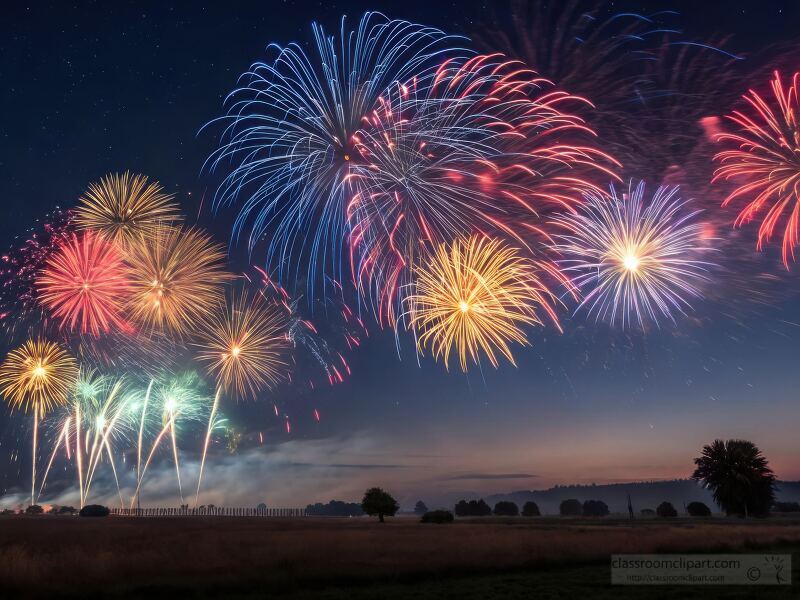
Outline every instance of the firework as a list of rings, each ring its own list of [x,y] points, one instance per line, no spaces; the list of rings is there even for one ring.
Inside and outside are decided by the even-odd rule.
[[[450,244],[439,244],[431,255],[418,263],[414,270],[414,291],[405,299],[411,325],[417,331],[420,354],[429,346],[435,359],[442,358],[447,369],[451,353],[457,353],[461,369],[466,372],[470,361],[479,364],[482,353],[496,369],[499,355],[514,363],[509,343],[528,344],[523,326],[542,323],[539,313],[545,313],[557,325],[557,318],[552,306],[552,298],[536,276],[536,266],[516,249],[499,241],[480,236],[468,238],[458,238]]]
[[[272,387],[283,379],[287,366],[285,355],[287,344],[286,332],[287,320],[284,310],[275,305],[266,303],[260,294],[231,293],[205,323],[201,332],[198,359],[207,364],[207,370],[216,380],[218,386],[240,397],[256,397],[259,391]]]
[[[397,20],[373,12],[364,14],[356,31],[349,31],[343,18],[339,37],[328,36],[320,25],[312,25],[316,45],[309,55],[297,44],[269,47],[277,55],[271,63],[256,63],[240,79],[241,84],[227,98],[228,112],[220,121],[226,124],[220,148],[207,161],[211,170],[232,165],[215,195],[216,204],[244,200],[235,225],[235,238],[245,232],[251,249],[268,233],[267,265],[276,268],[282,282],[287,271],[306,261],[310,296],[314,297],[313,286],[321,280],[319,270],[338,270],[345,231],[344,213],[345,181],[353,161],[358,158],[353,138],[363,119],[373,110],[380,94],[394,81],[403,81],[432,67],[443,53],[449,52],[455,39],[436,29]]]
[[[394,326],[398,290],[407,289],[409,267],[426,244],[436,244],[478,232],[489,235],[509,237],[526,248],[543,234],[540,217],[548,212],[581,202],[581,192],[598,191],[590,178],[613,176],[614,161],[590,142],[593,135],[580,118],[569,112],[570,106],[584,101],[556,90],[521,63],[505,59],[502,55],[484,55],[465,60],[450,60],[427,79],[392,86],[355,137],[361,160],[353,164],[348,182],[355,191],[346,211],[352,227],[350,246],[353,257],[353,269],[362,288],[378,299],[380,319]]]
[[[146,330],[167,331],[173,334],[180,335],[197,327],[199,323],[211,315],[221,292],[221,285],[230,278],[224,269],[225,255],[221,247],[214,243],[208,235],[194,228],[159,227],[153,234],[131,245],[127,255],[131,271],[132,287],[129,311],[131,318]]]
[[[47,263],[37,281],[41,301],[63,328],[88,333],[96,337],[102,332],[108,332],[112,327],[122,329],[126,327],[122,314],[123,304],[130,289],[126,268],[115,246],[90,230],[78,235],[74,234]]]
[[[703,225],[696,220],[699,211],[686,210],[686,202],[678,198],[678,188],[659,187],[649,203],[644,201],[645,185],[641,182],[619,198],[614,187],[610,187],[610,195],[588,195],[586,204],[574,213],[563,214],[553,221],[566,232],[557,236],[556,250],[564,256],[563,263],[565,273],[574,277],[573,281],[585,294],[577,310],[584,308],[598,320],[609,320],[612,325],[620,318],[623,328],[636,321],[643,328],[648,321],[658,324],[660,318],[674,319],[673,312],[685,313],[690,307],[689,299],[700,297],[699,285],[707,280],[706,272],[712,263],[701,260],[699,256],[710,249],[704,245]]]
[[[38,426],[38,420],[53,408],[66,402],[68,392],[78,374],[76,360],[57,344],[41,339],[30,339],[20,347],[10,352],[0,367],[0,392],[12,408],[26,412],[32,409],[34,418],[32,470],[31,504],[35,502],[36,457]]]
[[[737,226],[750,222],[765,212],[759,228],[757,246],[760,251],[773,236],[777,227],[783,226],[782,257],[787,269],[790,259],[794,260],[800,224],[800,131],[798,89],[799,73],[795,73],[787,90],[779,74],[776,70],[772,84],[773,99],[765,99],[752,89],[744,97],[751,111],[736,111],[728,117],[737,127],[736,132],[719,134],[718,139],[732,147],[719,153],[714,158],[721,163],[714,176],[715,181],[733,179],[741,184],[724,199],[723,206],[744,199],[747,203],[734,221]]]
[[[80,204],[76,212],[76,224],[81,228],[97,231],[113,242],[123,246],[152,236],[162,224],[179,221],[181,217],[178,206],[173,200],[173,195],[165,194],[158,182],[149,182],[145,175],[134,175],[126,172],[122,174],[109,174],[97,182],[90,184],[89,188],[80,199]]]
[[[15,240],[14,245],[0,256],[0,325],[10,340],[16,338],[17,331],[26,333],[27,326],[31,325],[40,326],[43,315],[42,305],[39,301],[36,283],[41,271],[53,255],[59,252],[63,244],[68,241],[74,228],[74,216],[71,210],[57,209],[41,219],[37,219],[37,224]]]

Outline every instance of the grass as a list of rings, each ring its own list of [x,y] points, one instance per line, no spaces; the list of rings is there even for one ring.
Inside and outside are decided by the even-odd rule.
[[[701,552],[734,552],[765,548],[794,553],[794,582],[800,581],[800,520],[783,518],[764,520],[688,519],[636,521],[538,518],[460,520],[450,525],[422,524],[411,518],[396,518],[384,525],[368,519],[158,518],[137,519],[123,518],[90,519],[46,516],[0,518],[0,586],[13,596],[138,597],[225,597],[254,598],[268,596],[335,598],[441,597],[445,593],[462,598],[549,597],[654,597],[652,588],[612,588],[609,583],[609,555],[615,553]],[[750,588],[704,588],[696,592],[691,588],[672,588],[655,597],[745,598]],[[765,590],[775,598],[798,589],[796,583],[792,588]]]

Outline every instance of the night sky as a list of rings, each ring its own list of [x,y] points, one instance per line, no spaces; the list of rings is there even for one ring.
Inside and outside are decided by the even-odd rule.
[[[332,498],[355,499],[367,484],[385,485],[407,504],[418,496],[445,498],[471,491],[483,493],[547,487],[555,484],[686,478],[702,445],[716,438],[746,438],[760,445],[781,480],[800,479],[798,340],[800,336],[797,266],[786,276],[778,257],[766,256],[763,263],[781,276],[780,291],[769,304],[724,312],[717,303],[697,301],[693,315],[653,331],[626,334],[563,312],[564,335],[549,327],[532,332],[530,348],[516,348],[517,368],[507,364],[462,375],[424,357],[419,365],[410,343],[403,342],[399,358],[393,334],[370,323],[370,339],[349,357],[353,373],[342,385],[293,394],[282,403],[292,422],[289,434],[268,401],[225,407],[231,422],[245,434],[237,455],[218,447],[209,459],[208,484],[219,503],[240,504],[267,497],[272,504],[298,505]],[[88,184],[109,172],[129,170],[149,175],[177,196],[189,218],[208,228],[220,242],[229,243],[233,211],[224,209],[215,217],[208,205],[217,180],[200,170],[217,140],[200,127],[222,113],[222,102],[241,72],[264,55],[268,42],[309,41],[312,19],[334,29],[343,13],[357,20],[366,9],[468,35],[491,17],[493,2],[262,2],[145,2],[18,4],[5,9],[0,28],[0,144],[0,247],[6,247],[35,220],[59,205],[72,206]],[[731,46],[745,56],[796,34],[800,25],[800,5],[794,2],[693,2],[610,2],[615,11],[679,10],[684,27],[699,39],[731,34]],[[17,449],[29,422],[1,412],[0,470],[3,488],[10,492],[27,483],[26,447]],[[245,265],[246,247],[230,249],[233,265]],[[752,238],[742,252],[756,252]],[[314,407],[322,413],[320,423],[311,416]],[[164,496],[172,493],[165,475]]]

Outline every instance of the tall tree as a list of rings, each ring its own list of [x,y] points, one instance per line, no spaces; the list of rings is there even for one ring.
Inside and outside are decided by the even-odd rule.
[[[694,460],[696,467],[692,477],[711,490],[715,501],[726,514],[757,515],[768,513],[775,496],[775,475],[769,467],[768,462],[756,445],[747,440],[729,440],[725,441],[717,439],[712,444],[704,446],[701,456]]]
[[[381,523],[385,522],[383,516],[394,516],[399,508],[397,501],[388,493],[380,488],[374,487],[366,491],[362,501],[362,508],[365,513],[371,516],[377,515]]]

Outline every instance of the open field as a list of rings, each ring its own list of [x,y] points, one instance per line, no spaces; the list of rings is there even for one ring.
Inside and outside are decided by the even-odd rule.
[[[301,519],[231,518],[122,518],[88,519],[50,516],[0,518],[0,592],[3,597],[71,595],[78,597],[235,597],[239,598],[276,597],[362,598],[439,597],[447,591],[464,598],[584,596],[635,597],[748,597],[748,588],[675,588],[653,596],[654,589],[610,587],[608,559],[611,553],[746,551],[764,548],[794,553],[793,588],[766,589],[767,597],[788,598],[798,590],[800,560],[800,519],[777,518],[750,521],[717,519],[707,520],[639,521],[539,518],[461,520],[451,525],[424,525],[411,518],[395,518],[383,526],[370,519],[305,518]]]

